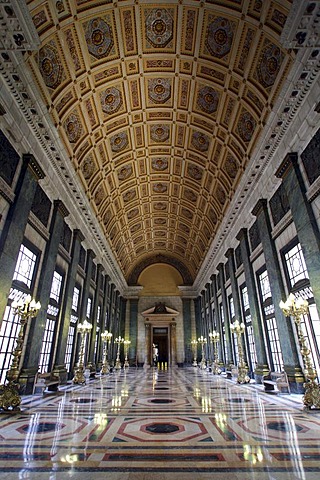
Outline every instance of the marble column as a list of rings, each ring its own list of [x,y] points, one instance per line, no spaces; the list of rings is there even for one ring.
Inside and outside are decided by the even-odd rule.
[[[297,153],[288,153],[276,173],[277,177],[282,179],[289,203],[292,216],[306,264],[309,277],[310,283],[319,314],[320,314],[320,278],[319,274],[320,270],[320,237],[319,228],[312,208],[306,196],[306,190],[299,166]]]
[[[275,312],[275,318],[277,325],[279,336],[279,340],[284,364],[284,368],[287,374],[290,385],[290,388],[293,393],[303,393],[303,388],[304,376],[300,364],[298,350],[295,338],[292,322],[287,320],[279,306],[280,301],[286,298],[284,285],[282,279],[281,270],[275,245],[272,235],[271,224],[266,200],[262,199],[257,202],[251,213],[257,217],[257,223],[264,254],[270,286],[271,294]]]
[[[196,339],[198,339],[201,335],[201,299],[199,296],[194,300],[195,314],[195,321],[196,335]],[[199,358],[199,344],[197,347],[197,358]]]
[[[103,268],[101,264],[98,264],[96,271],[96,283],[93,304],[91,319],[92,319],[92,327],[90,335],[90,339],[88,353],[88,367],[90,370],[90,378],[95,378],[96,370],[95,348],[97,329],[97,316],[98,308],[100,301],[100,293],[102,278],[102,270]],[[100,323],[102,320],[100,316]],[[100,315],[101,317],[101,310]]]
[[[228,371],[229,369],[232,357],[231,350],[231,344],[230,321],[230,317],[228,301],[226,293],[225,284],[224,264],[220,263],[217,268],[220,277],[221,287],[221,295],[224,318],[225,333],[227,345],[227,353],[228,357],[226,360],[226,367]],[[220,323],[222,320],[220,317]]]
[[[150,324],[146,323],[145,324],[145,358],[144,367],[149,368],[151,365],[151,329]]]
[[[54,202],[54,208],[49,231],[50,237],[47,243],[41,268],[37,298],[41,304],[41,308],[37,316],[31,322],[23,364],[21,376],[20,375],[21,383],[25,389],[25,394],[32,393],[35,374],[38,370],[39,360],[39,353],[41,348],[47,317],[47,310],[49,303],[53,276],[55,269],[59,246],[64,226],[64,219],[69,213],[65,206],[59,199]],[[52,368],[51,364],[48,368]],[[53,360],[53,355],[51,361]]]
[[[129,301],[129,338],[131,342],[130,347],[131,347],[130,352],[133,363],[138,366],[137,359],[137,353],[138,331],[138,306],[139,298],[131,298]]]
[[[182,298],[182,307],[183,321],[184,343],[184,363],[187,363],[191,364],[193,360],[193,353],[191,347],[191,340],[193,339],[192,335],[191,314],[191,298]]]
[[[236,238],[240,243],[241,254],[243,263],[246,284],[250,309],[251,321],[252,325],[257,359],[257,364],[254,373],[257,383],[261,383],[262,376],[267,374],[269,372],[266,348],[264,342],[262,321],[259,308],[259,304],[252,265],[250,259],[250,252],[248,240],[247,229],[241,229]]]
[[[110,331],[109,327],[109,323],[110,319],[109,318],[108,306],[109,300],[109,285],[110,279],[109,275],[105,274],[104,276],[103,295],[103,301],[101,311],[101,328],[102,332],[106,331],[106,330]]]
[[[65,292],[59,316],[59,324],[57,342],[56,341],[57,347],[55,352],[54,369],[55,374],[59,375],[61,383],[63,384],[67,382],[67,371],[65,367],[65,356],[72,309],[72,304],[74,288],[76,284],[76,278],[79,261],[81,243],[84,239],[84,237],[80,231],[77,229],[73,231],[73,236],[71,252],[71,260],[68,271],[66,281]]]
[[[20,174],[15,191],[15,198],[9,209],[0,239],[0,314],[2,319],[7,304],[16,264],[21,244],[22,244],[29,215],[32,205],[37,186],[38,180],[44,178],[45,175],[36,161],[33,156],[28,154],[23,156]]]

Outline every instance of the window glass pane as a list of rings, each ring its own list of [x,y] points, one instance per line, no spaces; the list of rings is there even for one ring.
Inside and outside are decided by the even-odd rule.
[[[22,282],[30,288],[33,277],[36,261],[36,255],[23,245],[21,245],[14,273],[13,280],[17,280]]]

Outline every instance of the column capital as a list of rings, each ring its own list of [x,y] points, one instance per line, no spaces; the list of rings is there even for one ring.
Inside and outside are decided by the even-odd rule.
[[[81,243],[85,238],[81,231],[78,229],[74,229],[73,231],[73,235],[75,239],[76,239]]]
[[[288,172],[297,161],[298,159],[298,154],[295,152],[291,152],[287,154],[279,167],[274,175],[278,178],[282,178],[286,176]]]
[[[240,241],[247,238],[247,230],[246,228],[242,228],[238,233],[236,236],[236,238],[239,242]]]
[[[234,254],[234,250],[233,248],[230,248],[225,252],[225,256],[228,260],[231,256],[232,258]]]
[[[64,204],[59,198],[58,200],[54,200],[54,207],[63,217],[64,218],[69,215],[69,211],[68,210]]]
[[[37,181],[38,180],[45,178],[45,175],[41,167],[32,154],[23,154],[22,158],[25,163],[30,170],[33,174]]]
[[[254,207],[251,212],[252,214],[253,215],[257,217],[261,212],[265,211],[267,207],[267,203],[268,203],[266,199],[259,199],[255,206]]]
[[[96,256],[93,250],[92,249],[88,249],[87,252],[87,258],[89,257],[93,260]]]

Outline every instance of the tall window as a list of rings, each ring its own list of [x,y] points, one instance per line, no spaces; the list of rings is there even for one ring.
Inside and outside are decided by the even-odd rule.
[[[253,331],[251,315],[250,310],[249,300],[247,288],[245,285],[241,290],[242,299],[242,303],[244,314],[246,328],[246,332],[245,332],[247,340],[251,366],[251,370],[254,371],[256,367],[257,361],[255,345]]]
[[[78,312],[80,296],[80,292],[79,288],[75,286],[73,292],[72,305],[72,309],[70,317],[70,321],[68,333],[66,349],[65,356],[65,363],[67,371],[70,372],[71,366],[72,353],[73,349],[75,335],[76,327],[78,319]]]
[[[301,320],[301,326],[306,343],[311,353],[313,364],[318,374],[318,378],[320,378],[320,321],[311,286],[310,285],[309,278],[301,246],[298,242],[284,254],[285,264],[291,292],[295,295],[296,298],[301,297],[308,300],[309,304],[309,314],[303,316]]]
[[[31,293],[31,288],[33,284],[35,276],[35,270],[37,258],[36,254],[22,244],[19,253],[13,277],[13,283],[9,295],[8,304],[6,307],[1,325],[0,334],[0,384],[4,383],[5,381],[7,371],[10,367],[12,359],[12,352],[16,345],[16,340],[20,329],[20,325],[18,316],[13,314],[11,303],[13,299],[17,300],[25,298],[27,294]]]
[[[272,300],[269,280],[267,270],[265,270],[259,274],[260,295],[262,302],[262,308],[265,322],[266,326],[266,330],[268,339],[268,344],[270,355],[270,366],[271,370],[276,371],[280,371],[284,368],[282,355],[277,326],[275,316],[274,309],[274,305]]]
[[[63,278],[59,273],[55,271],[53,277],[51,288],[50,297],[47,313],[46,323],[40,352],[39,363],[39,370],[41,373],[48,372],[50,367],[51,354],[55,331],[59,312],[62,287],[62,282]]]

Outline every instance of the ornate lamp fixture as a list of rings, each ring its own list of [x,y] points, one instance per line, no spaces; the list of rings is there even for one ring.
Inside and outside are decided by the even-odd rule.
[[[128,354],[128,350],[129,346],[131,343],[131,341],[129,340],[123,340],[124,347],[125,359],[124,363],[124,367],[129,367]]]
[[[120,346],[124,341],[124,339],[120,336],[115,339],[115,343],[119,346],[117,348],[117,352],[115,368],[117,370],[121,369],[120,354]]]
[[[84,320],[84,322],[78,324],[77,329],[79,332],[81,336],[81,341],[79,353],[79,360],[77,369],[76,369],[73,381],[74,384],[84,384],[86,383],[84,373],[84,353],[85,341],[87,334],[91,331],[92,327],[92,323],[91,325],[87,320]]]
[[[205,368],[206,370],[206,361],[205,357],[204,346],[207,342],[207,339],[204,337],[202,336],[198,338],[198,343],[202,344],[201,345],[202,356],[200,364],[200,368],[204,370]]]
[[[21,402],[21,398],[18,393],[19,387],[18,381],[20,373],[20,362],[25,332],[25,326],[30,318],[36,317],[41,307],[41,304],[33,299],[28,294],[23,301],[21,297],[18,302],[14,300],[11,304],[14,314],[19,316],[20,328],[18,336],[16,340],[16,346],[12,354],[12,360],[11,365],[6,374],[6,381],[9,383],[0,386],[0,407],[4,410],[20,410],[19,406]]]
[[[197,366],[197,347],[198,341],[195,339],[191,341],[191,343],[193,354],[193,361],[192,366],[198,367]]]
[[[242,335],[245,330],[245,325],[242,321],[241,323],[236,319],[233,324],[230,324],[230,328],[231,332],[237,334],[238,354],[239,358],[238,359],[238,377],[237,382],[241,384],[250,382],[249,376],[247,375],[248,369],[244,360],[243,348],[242,343]]]
[[[310,354],[310,350],[307,345],[301,326],[301,317],[307,314],[309,309],[308,301],[301,298],[295,299],[295,296],[291,293],[285,302],[281,301],[279,305],[285,316],[292,316],[297,326],[297,330],[300,347],[304,365],[304,373],[306,380],[304,384],[305,392],[303,398],[304,405],[309,408],[320,408],[320,387],[316,380],[317,376],[316,370],[313,366]]]
[[[219,365],[218,347],[217,345],[220,340],[220,333],[217,331],[213,330],[213,332],[208,334],[211,340],[214,345],[214,361],[212,365],[212,373],[216,375],[221,373],[221,368],[220,370]]]
[[[101,371],[100,373],[103,375],[109,373],[110,369],[110,366],[108,361],[108,357],[110,342],[112,337],[112,333],[106,330],[106,331],[101,334],[101,338],[103,343],[103,361]]]

